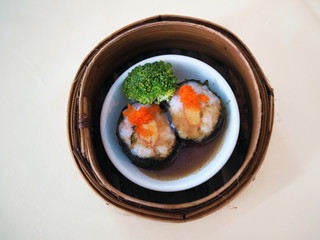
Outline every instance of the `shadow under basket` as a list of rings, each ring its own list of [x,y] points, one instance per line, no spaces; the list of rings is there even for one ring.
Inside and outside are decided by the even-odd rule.
[[[108,203],[137,215],[158,220],[180,222],[196,219],[213,212],[227,203],[241,191],[249,182],[254,180],[258,170],[265,156],[271,135],[274,115],[274,104],[273,91],[256,60],[246,46],[232,33],[226,29],[213,23],[198,19],[180,16],[162,15],[142,20],[125,27],[114,33],[101,42],[85,59],[79,69],[71,88],[68,107],[68,115],[67,119],[69,144],[76,164],[88,184]],[[163,54],[177,54],[189,56],[196,58],[212,66],[227,80],[235,95],[238,103],[240,114],[240,132],[236,146],[230,158],[223,168],[209,180],[194,188],[177,192],[158,192],[143,188],[130,181],[115,168],[104,149],[100,134],[100,115],[103,103],[109,89],[122,72],[134,64],[144,59]]]

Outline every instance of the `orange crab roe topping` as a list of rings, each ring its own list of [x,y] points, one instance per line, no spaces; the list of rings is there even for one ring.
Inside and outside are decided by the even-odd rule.
[[[155,119],[155,115],[160,112],[160,107],[156,105],[154,105],[148,108],[146,107],[141,107],[137,110],[133,108],[129,103],[127,106],[127,110],[123,111],[123,115],[127,117],[129,122],[136,126],[136,130],[138,134],[145,137],[150,136],[152,136],[153,132],[151,127],[149,127],[145,128],[144,124],[148,124],[151,121]]]
[[[190,85],[185,85],[180,88],[178,93],[180,96],[180,102],[182,102],[186,108],[195,108],[199,109],[201,108],[201,104],[200,101],[202,102],[206,102],[210,99],[205,95],[203,94],[197,95],[193,89]]]

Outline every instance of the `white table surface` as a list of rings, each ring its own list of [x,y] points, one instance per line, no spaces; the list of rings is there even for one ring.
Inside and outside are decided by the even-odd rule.
[[[264,0],[226,1],[209,0],[187,1],[130,1],[88,0],[70,1],[55,0],[33,1],[1,0],[0,5],[0,131],[0,239],[141,239],[320,239],[320,173],[320,100],[320,1],[315,0],[303,1],[268,1]],[[268,152],[255,180],[239,195],[225,207],[199,220],[179,224],[154,221],[132,215],[106,203],[91,190],[77,169],[68,146],[66,124],[68,95],[74,77],[83,59],[103,39],[118,29],[135,21],[159,14],[176,14],[200,18],[220,24],[235,33],[249,47],[261,66],[275,91],[275,115],[274,128]]]

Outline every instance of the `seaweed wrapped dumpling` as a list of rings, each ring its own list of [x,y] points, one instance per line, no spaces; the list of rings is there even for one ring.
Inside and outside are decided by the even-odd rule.
[[[212,138],[223,123],[223,114],[221,100],[213,91],[211,91],[208,85],[197,80],[188,80],[181,83],[172,98],[168,103],[168,114],[172,127],[176,132],[180,138],[187,142],[202,143]]]
[[[118,123],[117,134],[119,142],[122,148],[131,161],[137,166],[148,169],[154,169],[163,166],[171,161],[175,156],[179,149],[178,139],[176,137],[174,132],[170,126],[166,113],[157,105],[143,105],[137,102],[131,105],[127,105],[120,115]]]

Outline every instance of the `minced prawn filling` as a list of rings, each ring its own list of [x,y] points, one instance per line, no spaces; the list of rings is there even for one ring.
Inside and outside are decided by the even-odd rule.
[[[129,104],[123,114],[123,120],[119,126],[119,134],[121,138],[129,148],[132,154],[141,158],[166,158],[172,151],[175,145],[176,138],[168,122],[166,114],[162,111],[158,105],[142,105],[139,103],[135,103],[131,105]]]
[[[213,132],[221,114],[221,100],[205,85],[200,84],[195,81],[188,81],[181,86],[169,102],[169,111],[171,116],[171,120],[180,137],[184,139],[190,139],[200,141],[211,134]]]

